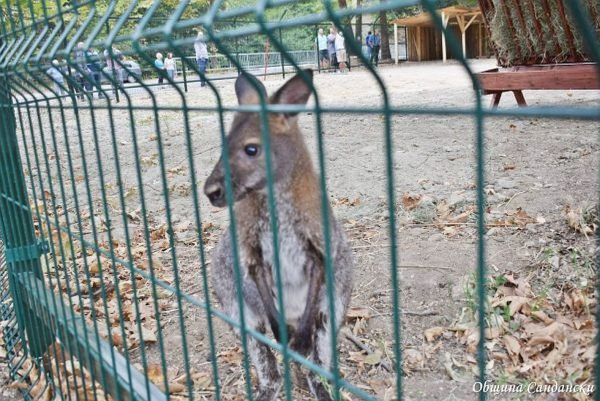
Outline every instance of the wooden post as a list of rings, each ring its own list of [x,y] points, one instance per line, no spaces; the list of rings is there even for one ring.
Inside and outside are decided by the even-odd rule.
[[[419,62],[422,61],[422,54],[421,49],[422,51],[421,44],[421,27],[419,26],[416,27],[417,32],[416,39],[416,45],[417,59]]]
[[[404,27],[405,31],[405,39],[406,53],[406,57],[407,61],[410,61],[410,54],[411,50],[410,45],[410,41],[411,37],[410,37],[408,28],[406,27]]]
[[[399,62],[399,53],[398,34],[398,28],[397,24],[394,23],[394,31],[395,51],[395,64],[397,65]]]
[[[466,60],[466,32],[464,18],[462,15],[456,15],[456,19],[461,32],[462,48],[463,56]]]
[[[483,39],[482,34],[483,36],[482,24],[483,23],[479,22],[478,35],[478,42],[479,54],[479,58],[482,58],[483,56],[483,46],[482,48]]]
[[[459,27],[461,31],[462,44],[463,56],[466,60],[467,56],[466,43],[466,31],[475,20],[477,16],[478,15],[473,15],[467,23],[465,25],[465,20],[463,15],[457,15],[456,17]]]
[[[474,23],[477,18],[478,15],[476,14],[471,17],[471,18],[467,23],[465,27],[465,33],[463,33],[463,47],[464,55],[465,59],[467,57],[465,40],[466,32],[469,27]]]
[[[410,41],[412,38],[411,34],[410,36],[408,27],[404,27],[405,35],[405,41],[406,57],[406,61],[410,61],[411,59],[411,50]]]
[[[445,29],[447,26],[448,21],[450,16],[446,16],[444,12],[442,10],[441,14],[444,30],[443,32],[442,30],[442,38],[441,36],[442,42],[442,52],[443,62],[445,63],[447,60],[446,42],[445,37]]]

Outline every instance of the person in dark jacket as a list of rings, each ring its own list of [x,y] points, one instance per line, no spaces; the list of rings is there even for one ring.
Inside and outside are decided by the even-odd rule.
[[[204,34],[201,30],[197,35],[194,45],[195,53],[199,72],[200,72],[201,87],[207,86],[206,74],[206,70],[208,65],[209,59],[208,49],[207,44],[204,38]]]
[[[372,36],[373,36],[371,31],[368,31],[368,33],[365,40],[365,44],[367,48],[366,56],[369,61],[371,60],[372,50]]]
[[[375,65],[376,66],[378,66],[379,54],[380,49],[381,45],[381,38],[379,33],[376,29],[372,37],[372,46],[371,63]]]
[[[86,62],[85,53],[84,42],[79,42],[75,50],[74,55],[74,59],[76,66],[74,74],[77,84],[74,89],[78,99],[85,100],[85,96],[84,91],[90,91],[89,78],[89,73]]]
[[[336,36],[336,32],[334,28],[330,28],[329,32],[330,32],[328,36],[327,37],[327,42],[330,64],[330,66],[334,67],[335,70],[338,70],[339,66],[339,64],[337,60],[335,42]]]
[[[121,91],[121,93],[125,94],[123,83],[123,75],[122,70],[123,70],[121,62],[124,61],[124,56],[120,50],[113,46],[111,49],[104,49],[104,57],[106,61],[110,74],[111,78],[113,79],[115,88],[114,89],[116,94],[117,89]]]
[[[99,99],[104,97],[101,87],[101,83],[102,63],[101,65],[98,52],[94,48],[89,48],[85,53],[87,67],[90,73],[88,83],[89,87],[88,91],[92,91],[95,87],[98,91],[98,97]],[[91,94],[92,98],[93,98],[93,93]]]

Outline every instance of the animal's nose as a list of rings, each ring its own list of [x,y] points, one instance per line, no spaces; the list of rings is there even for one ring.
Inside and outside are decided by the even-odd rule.
[[[218,206],[222,205],[225,197],[225,193],[224,189],[222,185],[218,183],[213,183],[205,187],[205,193],[208,198],[213,205]]]

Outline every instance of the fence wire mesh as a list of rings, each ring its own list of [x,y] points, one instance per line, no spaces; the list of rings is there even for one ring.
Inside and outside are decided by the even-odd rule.
[[[403,399],[403,374],[397,208],[395,143],[403,139],[394,116],[461,116],[474,122],[477,249],[475,265],[478,332],[477,357],[479,381],[485,382],[488,365],[486,341],[486,201],[484,120],[507,116],[600,121],[599,108],[565,107],[488,110],[483,105],[479,83],[467,59],[458,60],[472,81],[473,102],[462,107],[396,107],[380,71],[371,64],[348,22],[354,18],[419,5],[431,15],[435,28],[446,30],[433,1],[387,0],[356,8],[341,9],[331,1],[323,1],[319,13],[302,12],[302,3],[288,0],[257,1],[247,6],[232,7],[227,1],[5,1],[0,6],[0,229],[4,246],[0,261],[2,335],[12,380],[27,400],[87,400],[274,399],[274,394],[256,393],[251,371],[253,346],[274,350],[283,363],[281,397],[287,400],[313,398],[309,391],[293,384],[297,368],[311,371],[332,399],[376,400],[378,396],[341,374],[336,318],[326,320],[331,358],[329,367],[302,355],[286,344],[293,335],[286,324],[285,279],[281,271],[281,237],[273,146],[271,115],[309,114],[313,124],[304,124],[315,145],[319,210],[326,311],[334,317],[341,307],[335,261],[337,228],[331,214],[326,163],[334,149],[327,148],[325,130],[332,132],[330,115],[377,116],[382,142],[386,215],[382,223],[386,228],[391,339],[388,369],[395,379],[388,399]],[[236,111],[256,116],[265,157],[265,188],[273,253],[273,278],[280,342],[272,339],[267,328],[252,324],[252,312],[242,306],[247,272],[239,219],[233,203],[237,184],[229,159],[235,157],[226,134]],[[320,69],[314,45],[316,29],[331,26],[343,32],[351,64],[361,65],[381,94],[381,106],[324,105],[305,65]],[[202,192],[203,182],[221,152],[227,212],[218,216],[230,219],[231,259],[237,310],[224,311],[214,302],[209,277],[218,268],[208,261],[220,229]],[[270,104],[251,73],[263,80],[282,71],[298,75],[314,99],[308,104]],[[585,8],[577,0],[565,2],[593,61],[600,61],[598,35]],[[259,98],[255,104],[232,106],[235,74],[218,70],[239,71]],[[154,61],[157,53],[172,53],[180,76],[169,75]],[[233,343],[223,334],[227,326],[234,326],[241,339],[241,348],[219,346]],[[210,57],[192,56],[201,31]],[[462,55],[459,41],[452,34],[445,37],[453,54]],[[232,378],[230,364],[241,366],[240,374]],[[198,134],[209,130],[212,140]]]

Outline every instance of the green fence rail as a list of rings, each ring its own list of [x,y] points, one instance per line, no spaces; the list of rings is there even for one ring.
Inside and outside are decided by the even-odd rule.
[[[277,310],[284,311],[284,278],[280,271],[280,237],[269,116],[311,112],[316,135],[319,196],[325,289],[329,316],[336,316],[336,283],[332,239],[336,229],[330,214],[323,119],[337,113],[381,116],[385,156],[390,285],[395,400],[403,398],[400,286],[394,150],[399,137],[394,130],[393,116],[406,115],[465,116],[475,123],[477,209],[476,273],[479,338],[477,357],[480,382],[486,379],[485,304],[486,256],[484,120],[505,116],[600,121],[599,108],[539,108],[490,110],[483,106],[479,84],[467,60],[458,60],[471,79],[475,102],[463,107],[398,107],[392,103],[384,80],[363,54],[347,22],[354,17],[419,5],[432,15],[436,29],[445,29],[432,1],[386,0],[360,8],[339,9],[337,3],[325,0],[317,14],[294,10],[300,2],[281,0],[248,2],[247,6],[231,7],[228,1],[12,1],[0,3],[0,228],[3,249],[0,260],[2,330],[11,377],[26,400],[131,400],[230,399],[231,382],[223,380],[223,361],[241,354],[245,399],[267,399],[254,391],[249,347],[263,343],[284,361],[282,397],[288,400],[313,397],[293,386],[297,364],[314,373],[333,399],[375,400],[376,396],[341,376],[336,319],[325,322],[331,332],[331,365],[323,366],[291,349],[286,340],[291,337],[283,311],[277,315],[281,341],[274,341],[264,328],[250,327],[242,299],[245,272],[233,199],[234,189],[227,134],[233,112],[256,113],[266,164],[266,185],[274,259]],[[287,52],[295,34],[310,38],[320,24],[330,24],[345,33],[348,54],[369,73],[381,92],[381,107],[322,106],[310,73],[299,68]],[[221,148],[228,216],[231,222],[232,262],[239,317],[223,312],[213,299],[209,276],[217,268],[208,262],[217,228],[205,220],[208,208],[200,180],[210,171]],[[286,64],[294,67],[314,99],[307,105],[270,105],[259,84],[237,63],[236,52],[246,45],[259,52],[268,39],[271,50],[282,54]],[[165,75],[163,83],[135,78],[137,91],[122,86],[119,77],[129,56],[155,69],[154,53],[169,51],[182,60],[188,73],[208,78],[208,88],[200,95],[211,100],[198,106],[191,93]],[[200,30],[211,53],[218,52],[235,64],[261,100],[254,105],[231,106],[222,82],[232,90],[234,83],[206,73],[189,56]],[[600,61],[600,45],[592,21],[580,2],[565,1],[593,60]],[[234,326],[241,339],[242,353],[218,351],[224,326]],[[222,145],[210,148],[197,140],[197,131],[210,128]],[[446,37],[453,54],[462,54],[460,45],[452,34]],[[113,63],[109,72],[88,70],[105,62]],[[181,221],[175,212],[185,208],[189,221]],[[288,8],[297,12],[281,19]],[[182,140],[173,150],[175,134]],[[142,150],[154,149],[150,157]],[[101,86],[100,77],[110,82]]]

